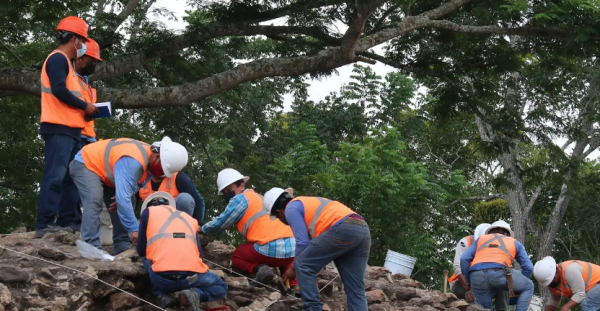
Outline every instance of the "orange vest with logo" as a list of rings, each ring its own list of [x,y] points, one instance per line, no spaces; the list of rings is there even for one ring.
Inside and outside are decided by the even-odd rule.
[[[240,220],[236,225],[239,232],[245,237],[248,242],[252,243],[265,244],[278,239],[294,237],[290,226],[283,224],[279,219],[271,220],[269,213],[263,210],[263,204],[262,197],[253,190],[250,189],[243,192],[242,195],[245,196],[248,201],[248,207],[242,218]]]
[[[290,202],[297,201],[302,202],[305,210],[304,215],[305,220],[310,237],[313,239],[317,237],[324,232],[341,219],[345,217],[356,213],[342,203],[319,197],[296,197]]]
[[[59,50],[56,50],[48,55],[42,67],[41,80],[41,123],[49,123],[62,125],[73,128],[84,128],[85,124],[85,112],[80,109],[74,108],[62,102],[52,94],[50,82],[46,69],[46,64],[49,57],[57,53],[64,55],[67,60],[69,71],[66,78],[66,86],[69,91],[79,99],[84,100],[84,93],[86,88],[81,86],[80,81],[75,72],[67,55]]]
[[[83,83],[84,90],[86,90],[84,93],[84,101],[88,102],[93,104],[97,102],[97,95],[96,97],[97,92],[96,89],[85,83],[85,81],[80,77],[78,77],[80,83]],[[86,121],[84,127],[81,134],[91,138],[95,138],[96,134],[94,128],[94,120],[90,120],[92,121]]]
[[[569,285],[566,280],[565,274],[565,270],[569,264],[575,263],[579,263],[582,267],[583,271],[582,275],[584,280],[585,286],[585,291],[588,291],[600,282],[600,266],[586,262],[582,261],[571,260],[563,262],[557,265],[561,280],[560,285],[560,289],[556,288],[549,288],[551,292],[555,295],[561,295],[565,297],[572,297],[573,293]]]
[[[152,270],[155,272],[178,271],[186,271],[200,273],[204,273],[209,270],[200,257],[196,236],[198,231],[198,222],[186,213],[177,210],[170,206],[152,206],[148,208],[149,214],[146,232],[147,241],[146,252],[146,258],[152,262]]]
[[[163,178],[157,191],[162,191],[167,192],[175,198],[180,194],[176,186],[176,177],[178,173],[176,173],[170,178]],[[151,182],[147,182],[139,191],[140,200],[144,201],[147,197],[155,192],[152,188]]]
[[[512,267],[512,263],[516,255],[516,239],[499,234],[489,234],[482,236],[478,239],[477,248],[474,258],[471,264],[471,267],[479,263],[496,263],[507,266]]]
[[[98,175],[106,185],[114,188],[114,174],[113,169],[116,162],[121,158],[125,156],[131,157],[138,161],[143,166],[143,173],[137,184],[142,184],[148,177],[147,167],[149,163],[149,158],[151,154],[151,148],[149,144],[139,141],[127,138],[120,138],[118,139],[103,140],[86,145],[81,149],[81,153],[85,166],[91,171]]]
[[[470,247],[474,241],[474,236],[472,235],[465,237],[462,239],[467,239],[467,247]],[[453,273],[451,277],[448,280],[449,283],[453,283],[454,282],[458,279],[456,275]]]

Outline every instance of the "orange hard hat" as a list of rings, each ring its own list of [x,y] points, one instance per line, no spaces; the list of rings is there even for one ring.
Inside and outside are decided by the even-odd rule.
[[[94,40],[90,38],[86,43],[86,51],[84,55],[90,56],[91,57],[99,61],[103,61],[102,60],[100,56],[100,49],[98,43]]]
[[[59,22],[58,26],[56,27],[56,31],[64,31],[72,33],[83,37],[86,42],[88,39],[88,30],[89,26],[84,20],[78,17],[74,16],[67,16]]]

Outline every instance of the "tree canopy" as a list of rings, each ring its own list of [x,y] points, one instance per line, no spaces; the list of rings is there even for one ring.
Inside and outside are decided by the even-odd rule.
[[[366,217],[373,235],[371,264],[382,264],[388,248],[417,258],[415,277],[429,285],[440,285],[443,270],[449,268],[454,245],[462,237],[471,234],[478,223],[509,219],[517,236],[537,258],[552,254],[558,259],[598,260],[600,233],[596,231],[600,166],[593,159],[600,144],[598,133],[598,34],[600,14],[597,2],[582,0],[552,2],[511,0],[343,1],[334,0],[262,1],[188,1],[189,10],[184,31],[171,30],[159,20],[173,18],[167,8],[157,7],[154,0],[36,1],[7,0],[0,5],[0,205],[5,207],[0,222],[1,234],[21,225],[32,226],[36,213],[38,188],[43,166],[43,142],[38,135],[40,70],[46,56],[57,46],[54,29],[62,17],[76,14],[90,23],[90,36],[100,43],[103,58],[91,80],[101,101],[111,101],[118,110],[113,118],[97,120],[98,138],[127,137],[153,142],[165,134],[189,148],[190,162],[186,170],[207,202],[206,220],[222,211],[225,202],[216,195],[216,172],[231,166],[252,177],[248,184],[261,193],[274,186],[295,188],[298,194],[323,196],[343,202]],[[354,63],[351,81],[317,102],[309,100],[308,82],[334,74],[336,68]],[[364,64],[380,62],[398,69],[383,77]],[[284,107],[286,94],[292,94],[291,106]]]

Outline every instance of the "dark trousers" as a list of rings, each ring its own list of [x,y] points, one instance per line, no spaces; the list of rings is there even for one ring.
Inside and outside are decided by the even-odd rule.
[[[38,206],[38,212],[36,224],[36,229],[43,229],[56,221],[57,226],[66,226],[73,225],[76,221],[76,208],[79,197],[77,189],[70,176],[68,170],[68,165],[80,149],[80,140],[66,135],[56,134],[42,136],[45,141],[45,146],[44,171],[40,186],[40,192]]]

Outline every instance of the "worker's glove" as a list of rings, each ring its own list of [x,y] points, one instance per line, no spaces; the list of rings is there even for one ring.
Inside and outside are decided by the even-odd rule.
[[[465,293],[465,300],[469,303],[473,303],[475,302],[475,298],[471,290],[470,290],[466,292]]]

